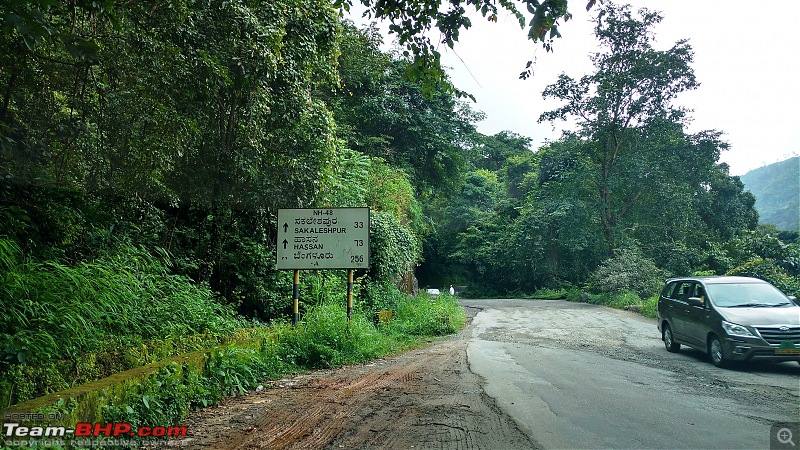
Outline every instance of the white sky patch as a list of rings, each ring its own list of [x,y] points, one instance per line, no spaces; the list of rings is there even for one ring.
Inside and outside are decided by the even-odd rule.
[[[678,39],[688,39],[695,53],[693,66],[700,88],[680,95],[673,104],[692,109],[689,133],[712,129],[722,131],[731,148],[722,154],[721,161],[730,164],[732,175],[741,175],[750,170],[800,154],[800,33],[795,23],[800,14],[800,1],[782,0],[756,4],[744,1],[630,0],[635,10],[642,7],[662,12],[664,19],[654,30],[656,35],[655,48],[662,51],[670,48]],[[475,96],[477,101],[472,107],[487,114],[487,119],[478,124],[478,131],[489,135],[508,130],[532,138],[534,149],[546,141],[559,139],[562,130],[574,126],[569,122],[537,123],[538,116],[561,105],[557,100],[542,100],[541,92],[563,72],[577,79],[594,71],[589,55],[599,50],[590,20],[596,14],[597,6],[587,13],[584,8],[586,1],[572,1],[569,6],[574,18],[558,27],[564,38],[554,40],[554,52],[549,53],[527,39],[515,18],[506,13],[500,13],[497,24],[488,22],[477,13],[471,15],[473,26],[461,34],[454,51],[441,44],[442,59],[455,85]],[[535,58],[534,77],[527,80],[517,79],[527,61]],[[361,19],[361,10],[355,4],[351,19],[362,25],[368,21]],[[386,39],[389,45],[394,36],[388,35]]]

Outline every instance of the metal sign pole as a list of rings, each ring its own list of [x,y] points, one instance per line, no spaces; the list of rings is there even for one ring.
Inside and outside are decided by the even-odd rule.
[[[299,319],[299,284],[300,270],[294,270],[293,297],[293,317],[292,322],[293,328],[297,326]]]
[[[350,269],[348,272],[347,300],[347,317],[349,323],[352,319],[353,305],[353,296],[354,274],[354,269]]]

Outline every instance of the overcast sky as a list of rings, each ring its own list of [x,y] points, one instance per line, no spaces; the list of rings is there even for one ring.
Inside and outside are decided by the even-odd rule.
[[[663,12],[664,20],[655,28],[656,38],[654,47],[659,50],[668,50],[678,39],[688,39],[695,53],[694,70],[701,87],[680,95],[674,104],[692,109],[689,133],[711,129],[722,131],[731,148],[722,154],[721,161],[730,164],[732,175],[741,175],[755,168],[800,154],[800,32],[796,22],[800,16],[800,0],[780,0],[753,3],[742,1],[630,0],[634,8],[645,7]],[[598,50],[590,19],[596,14],[597,6],[587,14],[585,9],[586,0],[572,0],[569,6],[574,18],[558,27],[563,37],[555,40],[554,52],[548,54],[539,45],[527,40],[516,19],[503,12],[497,23],[489,23],[478,14],[471,15],[473,27],[463,33],[453,52],[441,45],[443,60],[456,86],[474,95],[477,101],[472,107],[487,114],[487,119],[478,124],[478,130],[486,135],[508,130],[532,138],[534,149],[546,141],[558,139],[568,123],[536,123],[540,114],[560,106],[556,100],[542,100],[541,91],[562,72],[576,78],[594,71],[588,55]],[[527,61],[535,58],[534,78],[522,81],[517,78]],[[353,20],[360,24],[365,22],[354,15]]]

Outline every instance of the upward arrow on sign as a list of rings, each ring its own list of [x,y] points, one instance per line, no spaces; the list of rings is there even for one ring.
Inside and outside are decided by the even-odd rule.
[[[284,223],[283,227],[284,229],[284,233],[286,233],[288,229],[288,223]]]
[[[287,247],[288,242],[285,238],[283,241],[283,248],[286,249]]]

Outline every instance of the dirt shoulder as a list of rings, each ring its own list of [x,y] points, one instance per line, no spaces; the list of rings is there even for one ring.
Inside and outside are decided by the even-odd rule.
[[[472,332],[470,324],[458,335],[438,341],[427,347],[370,363],[300,375],[277,383],[261,391],[226,400],[221,404],[190,415],[184,424],[189,427],[189,448],[220,449],[369,449],[422,448],[451,449],[536,448],[540,447],[518,429],[514,421],[500,411],[493,400],[484,393],[481,378],[470,371],[467,359],[467,342]],[[467,308],[471,320],[477,310]]]

